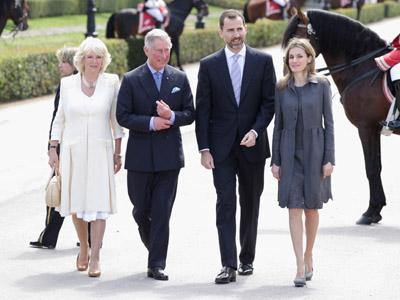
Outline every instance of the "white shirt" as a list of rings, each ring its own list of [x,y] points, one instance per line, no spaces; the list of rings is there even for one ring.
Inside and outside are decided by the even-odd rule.
[[[232,52],[227,46],[224,48],[227,61],[228,68],[231,75],[231,70],[234,60],[233,56],[237,54],[238,56],[239,54],[238,63],[240,67],[241,74],[241,78],[243,78],[243,73],[245,61],[246,50],[246,46],[244,44],[242,48],[238,53],[236,53]]]

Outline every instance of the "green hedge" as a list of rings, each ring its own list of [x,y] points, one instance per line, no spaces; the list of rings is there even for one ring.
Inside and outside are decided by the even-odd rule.
[[[207,0],[204,2],[206,2],[211,5],[212,5],[229,9],[238,9],[242,10],[246,1],[247,0]]]
[[[74,14],[86,14],[87,6],[87,0],[29,0],[30,13],[29,11],[30,18],[36,18],[54,16]],[[96,7],[98,12],[112,12],[117,11],[123,8],[132,7],[136,7],[137,3],[142,0],[96,0]]]
[[[0,73],[5,75],[0,77],[0,103],[14,99],[22,99],[40,96],[47,94],[54,93],[55,89],[59,82],[58,63],[55,54],[56,48],[53,52],[47,53],[26,55],[15,58],[4,59],[0,63]],[[128,46],[124,41],[119,40],[105,41],[112,56],[112,62],[106,72],[116,73],[122,75],[128,68],[127,58],[128,54]]]
[[[399,16],[400,14],[400,2],[389,1],[385,1],[387,2],[384,2],[385,8],[385,17],[391,18],[392,17]]]

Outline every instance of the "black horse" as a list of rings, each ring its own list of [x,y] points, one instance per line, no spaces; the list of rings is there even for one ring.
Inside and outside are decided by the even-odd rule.
[[[27,2],[24,0],[0,0],[0,37],[9,18],[15,23],[15,27],[12,31],[16,32],[19,30],[25,30],[29,27],[27,21],[29,8]]]
[[[180,59],[179,38],[183,31],[184,27],[184,22],[194,6],[198,12],[197,18],[199,20],[208,15],[208,5],[202,0],[175,0],[168,4],[168,8],[170,15],[169,25],[165,29],[170,36],[173,44],[171,51],[175,51],[177,59],[177,64],[180,69],[182,69]],[[124,9],[119,12],[112,14],[108,21],[106,31],[106,38],[115,38],[115,32],[117,33],[117,37],[125,39],[131,36],[135,36],[138,34],[139,14],[136,9]]]
[[[287,45],[289,40],[294,36],[298,36],[308,38],[317,52],[322,54],[333,79],[337,86],[341,96],[341,100],[347,117],[353,125],[357,127],[363,148],[366,172],[369,183],[370,195],[369,206],[357,223],[365,225],[379,222],[382,218],[380,213],[386,201],[381,179],[381,157],[380,134],[382,128],[379,122],[386,119],[390,104],[385,98],[381,86],[383,74],[377,68],[374,58],[388,52],[387,44],[377,34],[358,22],[339,14],[318,10],[309,10],[305,16],[300,10],[292,18],[284,34],[283,46]]]

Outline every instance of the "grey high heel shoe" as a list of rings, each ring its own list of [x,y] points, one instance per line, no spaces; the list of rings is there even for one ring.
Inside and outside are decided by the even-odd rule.
[[[296,277],[293,282],[294,282],[295,287],[304,287],[306,284],[306,277],[304,276],[302,277]]]
[[[310,272],[306,272],[305,275],[306,281],[311,281],[313,276],[313,270],[312,268]]]

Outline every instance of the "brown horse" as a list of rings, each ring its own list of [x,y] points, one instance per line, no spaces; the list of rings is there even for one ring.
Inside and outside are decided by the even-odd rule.
[[[13,30],[14,35],[20,30],[25,30],[29,27],[27,21],[29,8],[27,2],[24,0],[0,0],[0,37],[9,18],[14,22],[15,26]]]
[[[382,218],[380,213],[386,201],[381,179],[381,157],[380,134],[382,128],[379,122],[385,119],[390,105],[383,94],[381,86],[383,74],[377,67],[374,58],[388,52],[387,43],[375,33],[360,23],[342,15],[321,10],[309,10],[306,15],[299,11],[292,18],[284,34],[283,44],[284,48],[292,36],[298,36],[308,38],[318,54],[322,54],[334,81],[340,93],[342,102],[347,118],[358,130],[363,149],[367,177],[369,182],[370,195],[369,206],[357,223],[366,225],[379,222]]]
[[[284,19],[284,10],[272,14],[267,17],[266,14],[267,0],[250,0],[245,3],[243,10],[243,14],[245,18],[246,23],[255,23],[257,19],[267,18],[273,20],[280,20]],[[304,5],[305,0],[290,0],[285,10],[289,18],[291,15],[291,8],[293,7],[298,8]]]
[[[177,64],[180,69],[182,69],[180,59],[179,38],[183,31],[184,27],[184,23],[191,11],[193,7],[197,9],[198,13],[197,18],[199,20],[208,15],[208,4],[203,0],[175,0],[167,4],[170,15],[169,25],[164,30],[170,35],[173,45],[171,51],[175,52],[177,59]],[[116,31],[118,38],[124,39],[138,35],[139,18],[139,14],[136,9],[124,9],[117,13],[112,14],[108,21],[106,31],[106,38],[114,38]]]

